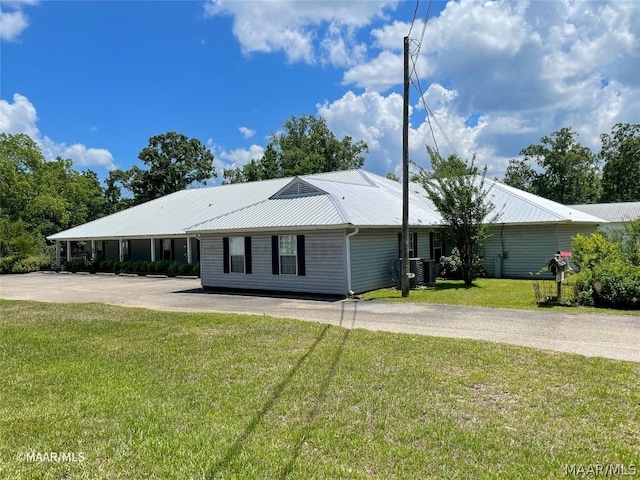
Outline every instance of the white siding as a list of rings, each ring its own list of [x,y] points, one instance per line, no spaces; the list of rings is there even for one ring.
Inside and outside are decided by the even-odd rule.
[[[201,280],[204,287],[248,289],[335,294],[347,294],[346,277],[345,230],[302,231],[286,232],[292,234],[305,235],[305,253],[306,275],[272,275],[271,236],[280,232],[264,232],[252,235],[252,274],[223,273],[223,237],[228,235],[216,234],[203,234],[201,241]]]
[[[508,278],[524,278],[536,273],[545,268],[547,263],[557,251],[571,251],[572,245],[572,237],[579,233],[588,234],[596,232],[596,225],[566,224],[545,224],[543,225],[499,226],[495,226],[490,229],[490,236],[485,243],[483,264],[489,277],[495,277],[495,259],[502,252],[508,252],[508,258],[502,260],[502,276]]]
[[[394,286],[390,270],[391,264],[399,258],[399,249],[398,236],[400,229],[377,229],[373,230],[362,230],[350,239],[351,245],[351,256],[352,288],[355,293],[360,293],[377,289]],[[410,234],[417,231],[418,235],[418,258],[429,259],[429,231],[423,230],[410,230]]]

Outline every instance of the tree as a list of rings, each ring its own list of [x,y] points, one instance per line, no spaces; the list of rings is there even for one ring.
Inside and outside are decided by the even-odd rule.
[[[507,184],[564,204],[570,204],[593,203],[599,200],[601,191],[601,183],[598,159],[589,148],[582,145],[577,141],[578,134],[571,129],[564,127],[548,136],[543,137],[540,144],[531,145],[521,150],[519,154],[525,157],[521,160],[511,160],[503,181]],[[539,167],[539,173],[532,167],[531,162]]]
[[[51,234],[94,219],[104,214],[104,202],[102,189],[96,173],[90,170],[80,173],[73,169],[72,160],[58,158],[53,161],[45,161],[40,149],[32,139],[24,134],[12,135],[2,133],[0,137],[0,252],[2,256],[17,253],[26,255],[45,248],[44,237]]]
[[[215,169],[213,164],[214,156],[210,150],[196,138],[189,138],[183,134],[171,131],[164,134],[152,136],[149,140],[149,145],[141,150],[138,157],[148,168],[144,169],[134,166],[126,171],[118,171],[107,180],[108,200],[112,208],[122,199],[121,191],[116,182],[120,183],[133,194],[133,204],[138,204],[182,190],[196,182],[206,183],[210,179],[216,176]]]
[[[353,142],[351,136],[345,136],[341,141],[328,128],[326,122],[323,118],[304,114],[301,118],[293,116],[283,124],[283,132],[279,134],[274,133],[270,134],[270,140],[262,157],[258,159],[254,159],[242,167],[224,170],[225,183],[236,183],[307,174],[361,168],[364,162],[363,153],[368,152],[368,147],[364,141]]]
[[[443,218],[446,235],[459,252],[461,265],[461,274],[466,286],[470,286],[480,273],[481,267],[479,253],[488,234],[488,226],[497,219],[492,213],[496,207],[488,200],[489,189],[485,187],[486,166],[481,175],[475,164],[475,156],[469,165],[454,154],[445,159],[428,146],[427,148],[431,161],[432,171],[427,171],[421,167],[416,179],[425,189],[428,196]]]
[[[601,134],[602,149],[600,153],[600,158],[605,161],[602,180],[603,188],[602,202],[621,202],[640,201],[640,124],[617,123],[613,128],[611,134]]]

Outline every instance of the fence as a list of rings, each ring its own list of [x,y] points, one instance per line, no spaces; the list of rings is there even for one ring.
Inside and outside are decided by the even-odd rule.
[[[561,288],[560,297],[558,297],[558,292],[557,283],[552,280],[533,280],[533,286],[536,302],[539,304],[575,305],[577,301],[578,291],[577,285],[571,284],[561,284]]]

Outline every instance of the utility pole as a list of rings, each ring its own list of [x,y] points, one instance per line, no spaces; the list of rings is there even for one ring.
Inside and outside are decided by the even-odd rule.
[[[403,105],[403,136],[402,140],[403,156],[403,173],[402,177],[403,197],[403,201],[401,247],[402,260],[401,269],[401,283],[402,297],[409,297],[409,262],[408,258],[409,234],[408,222],[409,216],[409,151],[408,140],[409,118],[409,51],[410,39],[408,36],[404,38],[404,82]]]

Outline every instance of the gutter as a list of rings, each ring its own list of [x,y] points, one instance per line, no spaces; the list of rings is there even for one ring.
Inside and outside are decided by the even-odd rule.
[[[350,245],[350,237],[355,236],[359,231],[359,227],[355,227],[354,231],[346,235],[345,241],[346,249],[346,263],[347,285],[347,295],[353,295],[351,277],[351,268]]]

